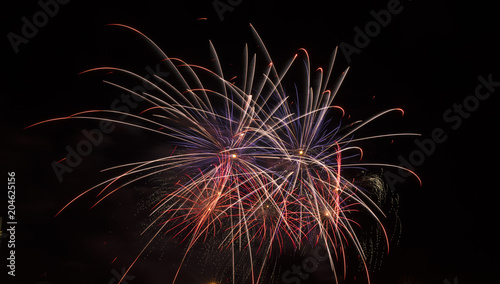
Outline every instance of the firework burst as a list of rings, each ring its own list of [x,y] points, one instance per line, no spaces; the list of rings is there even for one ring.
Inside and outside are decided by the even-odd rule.
[[[347,245],[353,247],[359,255],[368,277],[367,257],[354,228],[357,224],[351,212],[363,210],[381,227],[387,243],[389,239],[379,218],[384,215],[366,191],[343,174],[345,169],[357,169],[375,166],[398,167],[393,165],[360,162],[363,150],[355,143],[362,140],[401,135],[416,135],[411,133],[384,134],[354,139],[355,132],[378,117],[391,112],[402,112],[402,109],[391,109],[377,114],[371,118],[343,127],[339,119],[336,125],[331,117],[344,115],[343,109],[332,103],[348,70],[344,71],[338,80],[329,87],[336,51],[328,67],[311,71],[308,52],[302,48],[278,72],[263,42],[253,27],[251,29],[262,50],[265,67],[262,73],[257,70],[257,55],[250,56],[247,45],[244,50],[244,70],[239,83],[226,79],[215,48],[210,42],[210,51],[215,63],[213,69],[187,63],[179,59],[169,57],[152,41],[142,33],[128,26],[113,24],[137,32],[162,54],[164,64],[172,73],[176,84],[155,75],[158,84],[130,71],[114,67],[101,67],[88,70],[81,73],[104,71],[118,73],[152,86],[150,92],[138,93],[125,86],[109,81],[105,82],[140,98],[150,105],[137,114],[108,110],[90,110],[37,123],[29,127],[51,121],[73,119],[101,120],[139,128],[159,135],[176,148],[171,154],[151,160],[123,164],[106,170],[122,171],[117,175],[83,192],[64,206],[58,214],[82,196],[92,191],[99,192],[95,205],[126,186],[154,176],[175,172],[176,180],[151,208],[152,220],[142,233],[153,231],[152,236],[128,269],[127,273],[158,235],[167,234],[180,239],[186,245],[186,251],[172,280],[175,284],[187,256],[195,244],[217,237],[219,247],[232,253],[232,282],[237,283],[235,272],[235,255],[242,251],[250,266],[251,283],[262,283],[264,267],[270,254],[279,254],[288,247],[299,249],[307,243],[325,246],[335,279],[339,277],[339,266],[345,273]],[[300,87],[290,93],[286,92],[283,82],[296,61],[303,62],[306,75]],[[119,116],[126,116],[128,121],[120,120]]]

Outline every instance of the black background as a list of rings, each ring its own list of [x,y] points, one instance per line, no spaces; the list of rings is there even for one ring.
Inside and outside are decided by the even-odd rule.
[[[81,138],[80,131],[97,124],[71,121],[53,123],[26,130],[22,128],[39,121],[90,109],[108,108],[119,93],[99,82],[99,75],[77,76],[84,69],[102,66],[118,66],[142,71],[145,65],[154,65],[158,57],[135,33],[105,24],[120,23],[135,27],[150,37],[170,56],[201,65],[210,65],[208,39],[213,42],[223,63],[239,65],[244,44],[253,40],[248,26],[251,22],[261,35],[277,65],[283,64],[302,47],[308,49],[313,67],[325,66],[334,47],[342,42],[354,45],[354,27],[364,28],[373,19],[369,11],[386,9],[388,1],[338,2],[243,1],[231,11],[225,11],[222,22],[210,1],[72,1],[59,7],[58,13],[15,53],[7,37],[11,31],[21,36],[22,16],[29,18],[41,8],[35,1],[20,1],[2,10],[2,82],[2,174],[15,170],[17,181],[16,278],[6,277],[6,239],[2,239],[2,283],[110,283],[114,273],[129,265],[143,245],[137,235],[142,212],[137,204],[151,189],[122,191],[91,211],[87,208],[97,199],[86,196],[58,218],[52,216],[70,199],[103,179],[98,170],[122,162],[139,160],[160,144],[155,137],[133,135],[133,131],[122,129],[112,134],[72,173],[59,183],[51,168],[51,162],[64,158],[66,145],[76,145]],[[393,248],[382,269],[374,278],[374,283],[448,283],[491,283],[499,283],[498,204],[497,162],[498,158],[498,91],[485,99],[455,131],[442,118],[444,112],[474,93],[480,75],[500,82],[498,6],[478,2],[434,1],[402,1],[403,11],[392,18],[360,53],[352,55],[350,62],[339,52],[335,73],[351,66],[337,101],[348,113],[361,120],[387,108],[400,107],[406,111],[403,119],[395,115],[372,125],[374,132],[382,133],[407,131],[422,133],[421,139],[429,138],[433,129],[442,128],[447,136],[416,170],[423,182],[421,187],[413,178],[397,185],[403,229],[400,245]],[[136,277],[128,283],[170,283],[178,260],[176,249],[159,245],[129,273]],[[414,138],[400,138],[388,146],[388,141],[380,141],[382,151],[370,147],[367,158],[397,164],[399,154],[407,158],[415,148]],[[207,264],[203,271],[181,279],[178,283],[209,283],[211,265]],[[3,229],[5,237],[7,202],[2,202]],[[332,283],[309,280],[301,283]]]

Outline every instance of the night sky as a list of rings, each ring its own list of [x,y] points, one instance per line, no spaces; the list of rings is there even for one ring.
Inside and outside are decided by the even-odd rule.
[[[341,2],[239,1],[72,1],[52,7],[49,16],[36,1],[18,1],[2,12],[2,82],[2,119],[1,166],[6,186],[8,172],[16,172],[16,277],[7,276],[7,201],[1,201],[2,230],[0,283],[118,283],[117,277],[135,258],[146,242],[139,234],[144,225],[150,199],[155,196],[154,182],[141,183],[115,194],[91,210],[96,195],[85,196],[56,218],[57,211],[74,197],[111,175],[99,171],[121,163],[137,161],[169,152],[160,137],[122,126],[104,137],[100,145],[60,182],[50,165],[66,156],[68,146],[75,147],[82,138],[82,130],[99,128],[99,123],[73,120],[46,124],[28,129],[23,128],[39,121],[90,109],[109,109],[121,93],[102,82],[103,73],[78,75],[82,70],[103,66],[118,66],[145,74],[159,63],[159,55],[138,36],[126,29],[105,25],[112,23],[126,24],[138,29],[156,42],[167,55],[210,67],[209,39],[215,45],[223,66],[235,74],[241,70],[244,43],[255,45],[249,26],[253,25],[260,34],[277,66],[284,64],[301,48],[308,49],[313,69],[327,65],[334,47],[340,45],[333,76],[351,66],[335,102],[357,119],[365,119],[378,112],[395,107],[404,109],[405,116],[391,115],[370,126],[366,133],[417,132],[423,136],[380,140],[367,144],[366,160],[397,164],[403,159],[411,162],[422,181],[422,187],[415,178],[404,178],[394,186],[399,197],[402,231],[401,240],[384,259],[381,270],[373,274],[373,283],[499,283],[498,198],[498,97],[500,90],[499,5],[450,1],[345,1]],[[182,246],[166,237],[141,258],[130,272],[128,283],[170,283],[181,258]],[[178,284],[216,281],[217,260],[202,261],[207,249],[200,246],[184,269]],[[328,269],[321,265],[303,284],[330,283]],[[279,267],[274,283],[282,283],[281,274],[303,258],[287,259],[286,255],[276,262]],[[40,27],[23,36],[24,18],[32,22],[34,16]],[[381,24],[374,23],[381,10],[394,12]],[[372,35],[361,39],[358,34],[367,28]],[[350,275],[348,283],[367,283]],[[6,200],[6,188],[0,200]]]

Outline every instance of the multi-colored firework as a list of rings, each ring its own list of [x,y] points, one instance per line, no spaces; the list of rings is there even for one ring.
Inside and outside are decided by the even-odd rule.
[[[218,248],[229,251],[232,263],[232,283],[238,283],[235,269],[242,256],[249,265],[251,283],[262,283],[264,270],[270,255],[278,255],[288,248],[299,249],[307,244],[321,245],[326,249],[331,269],[335,279],[345,272],[348,245],[357,252],[369,280],[366,246],[356,233],[357,222],[354,212],[363,212],[372,218],[388,247],[389,238],[381,221],[383,213],[372,198],[373,194],[354,179],[344,175],[346,170],[361,170],[368,167],[399,167],[392,164],[361,163],[362,149],[355,143],[364,140],[402,135],[416,135],[412,133],[383,134],[355,139],[354,134],[361,128],[381,116],[391,112],[404,112],[400,109],[385,110],[364,121],[342,125],[343,109],[332,104],[348,69],[344,71],[338,80],[329,87],[336,51],[326,69],[320,68],[312,71],[307,50],[301,49],[278,72],[263,42],[253,27],[251,29],[262,51],[264,70],[257,71],[257,55],[250,56],[248,46],[244,48],[243,75],[237,78],[226,79],[215,48],[210,42],[210,51],[215,63],[213,69],[187,63],[179,59],[169,57],[148,37],[131,27],[115,24],[133,31],[145,38],[163,57],[163,62],[172,74],[169,81],[156,75],[154,81],[127,70],[113,67],[101,67],[88,70],[81,73],[101,71],[119,73],[149,85],[151,91],[140,93],[117,83],[105,82],[143,100],[149,106],[136,114],[110,110],[90,110],[37,123],[32,126],[51,121],[73,119],[106,121],[142,129],[159,135],[174,148],[172,154],[151,160],[123,164],[106,170],[122,170],[119,174],[83,192],[64,206],[58,214],[84,195],[98,190],[98,203],[121,189],[138,181],[175,172],[175,180],[151,208],[152,220],[142,233],[151,232],[152,236],[128,269],[127,273],[158,236],[166,234],[179,238],[186,245],[186,251],[172,280],[174,284],[189,253],[196,244],[216,238]],[[292,92],[285,91],[284,80],[297,60],[304,64],[304,76]],[[126,121],[117,117],[126,116]]]

